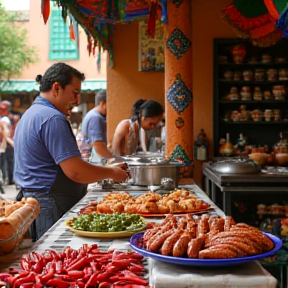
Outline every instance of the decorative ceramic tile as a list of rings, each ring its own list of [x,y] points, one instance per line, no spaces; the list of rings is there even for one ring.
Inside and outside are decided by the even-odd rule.
[[[175,126],[179,129],[180,129],[184,126],[185,122],[183,118],[182,117],[178,117],[175,121]]]
[[[190,165],[191,162],[188,156],[183,148],[179,145],[177,145],[173,152],[171,154],[169,158],[169,161],[177,161],[182,162],[186,164]]]
[[[168,101],[177,113],[180,114],[188,107],[192,100],[193,96],[190,90],[182,79],[180,74],[177,74],[176,79],[174,83],[167,93],[167,99]]]
[[[183,1],[184,0],[172,0],[172,3],[178,8],[179,8]]]
[[[183,56],[191,45],[191,42],[187,36],[180,30],[176,28],[173,31],[167,40],[166,44],[168,49],[173,53],[173,55],[179,59]]]

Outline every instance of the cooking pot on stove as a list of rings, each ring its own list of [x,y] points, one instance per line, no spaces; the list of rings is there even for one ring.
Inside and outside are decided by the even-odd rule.
[[[179,179],[179,171],[180,167],[185,165],[183,163],[175,162],[170,162],[166,160],[152,159],[148,163],[146,158],[145,160],[131,161],[126,163],[128,164],[133,182],[134,185],[146,186],[155,185],[161,185],[161,178],[171,178],[174,182],[176,187]]]
[[[212,164],[212,169],[216,172],[226,174],[255,174],[260,172],[261,168],[258,164],[253,161],[249,159],[243,158],[227,158],[219,160]]]

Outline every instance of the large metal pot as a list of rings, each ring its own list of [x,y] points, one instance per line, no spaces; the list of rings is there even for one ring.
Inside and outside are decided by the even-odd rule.
[[[227,158],[216,162],[212,164],[212,167],[214,171],[225,174],[255,174],[260,172],[261,170],[260,166],[256,163],[250,160],[251,159],[239,158]]]
[[[179,176],[179,169],[183,164],[179,163],[169,162],[149,163],[133,162],[128,162],[129,167],[131,172],[131,176],[133,180],[133,184],[142,186],[157,185],[161,185],[161,178],[171,178],[174,182],[177,187]]]

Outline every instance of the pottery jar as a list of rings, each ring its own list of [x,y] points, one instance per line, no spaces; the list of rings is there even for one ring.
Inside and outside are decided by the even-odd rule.
[[[263,92],[263,96],[265,100],[271,100],[272,99],[272,95],[270,91],[267,90]]]
[[[226,99],[229,100],[239,100],[239,96],[238,89],[237,87],[231,87],[230,92],[227,96]]]
[[[240,93],[241,97],[241,100],[251,100],[252,96],[251,88],[248,86],[243,86]]]
[[[279,109],[274,109],[273,112],[274,117],[274,121],[279,121],[281,118],[281,110]]]
[[[270,81],[276,81],[277,79],[277,73],[278,75],[277,71],[278,73],[277,69],[271,68],[272,69],[268,69],[267,72],[267,80]]]
[[[285,98],[285,94],[286,94],[284,85],[274,85],[273,88],[272,92],[275,99],[276,100],[284,100]]]
[[[243,80],[248,81],[252,81],[253,79],[253,72],[250,70],[245,70],[243,73]]]
[[[286,62],[286,58],[284,57],[277,57],[276,59],[275,57],[275,62],[278,63],[285,63]]]
[[[272,110],[271,109],[267,109],[264,111],[264,115],[265,121],[269,122],[267,121],[271,121],[271,119],[273,116]]]
[[[225,55],[221,55],[218,57],[218,61],[220,64],[223,63],[221,64],[228,63],[228,57]]]
[[[254,89],[253,98],[254,100],[258,100],[258,101],[262,100],[262,97],[263,95],[260,87],[255,87]]]
[[[279,80],[288,80],[288,69],[286,68],[282,68],[278,70]]]
[[[226,71],[224,74],[225,81],[226,80],[233,80],[234,73],[231,71]]]
[[[240,121],[244,121],[244,122],[249,120],[250,116],[250,111],[246,110],[246,106],[245,105],[241,105],[240,108]]]
[[[251,116],[253,120],[253,121],[257,122],[262,121],[262,112],[258,109],[256,109],[252,111]]]
[[[261,62],[264,63],[270,63],[272,58],[270,57],[272,56],[266,53],[264,53],[261,58]]]
[[[234,74],[234,81],[240,81],[241,79],[241,75],[242,75],[240,71],[235,71]]]
[[[254,77],[255,81],[264,81],[265,79],[265,70],[262,68],[259,68],[255,69]]]
[[[231,112],[231,116],[230,117],[233,122],[236,122],[240,120],[241,115],[239,111],[235,110]]]
[[[247,52],[246,49],[247,48],[243,45],[235,45],[230,48],[230,52],[231,52],[234,63],[239,64],[243,63],[245,57]]]

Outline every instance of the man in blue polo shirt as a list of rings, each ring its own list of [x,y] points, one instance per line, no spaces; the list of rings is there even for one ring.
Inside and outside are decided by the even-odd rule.
[[[101,90],[96,93],[95,98],[95,107],[88,112],[83,119],[82,124],[81,130],[84,136],[84,141],[89,144],[92,148],[91,157],[91,161],[95,163],[101,163],[101,159],[105,158],[109,158],[113,157],[113,153],[108,150],[107,145],[107,140],[106,117],[106,90]]]
[[[84,79],[84,75],[70,66],[63,63],[55,63],[45,72],[44,76],[38,75],[36,79],[40,85],[40,94],[35,100],[32,106],[26,111],[17,125],[14,138],[15,144],[15,167],[14,178],[16,183],[21,187],[20,194],[26,197],[34,197],[40,202],[41,211],[34,224],[32,239],[36,240],[85,195],[86,184],[109,178],[119,181],[124,181],[127,177],[126,172],[119,167],[105,167],[93,165],[82,159],[73,133],[66,117],[71,115],[72,108],[80,104],[81,83]]]

